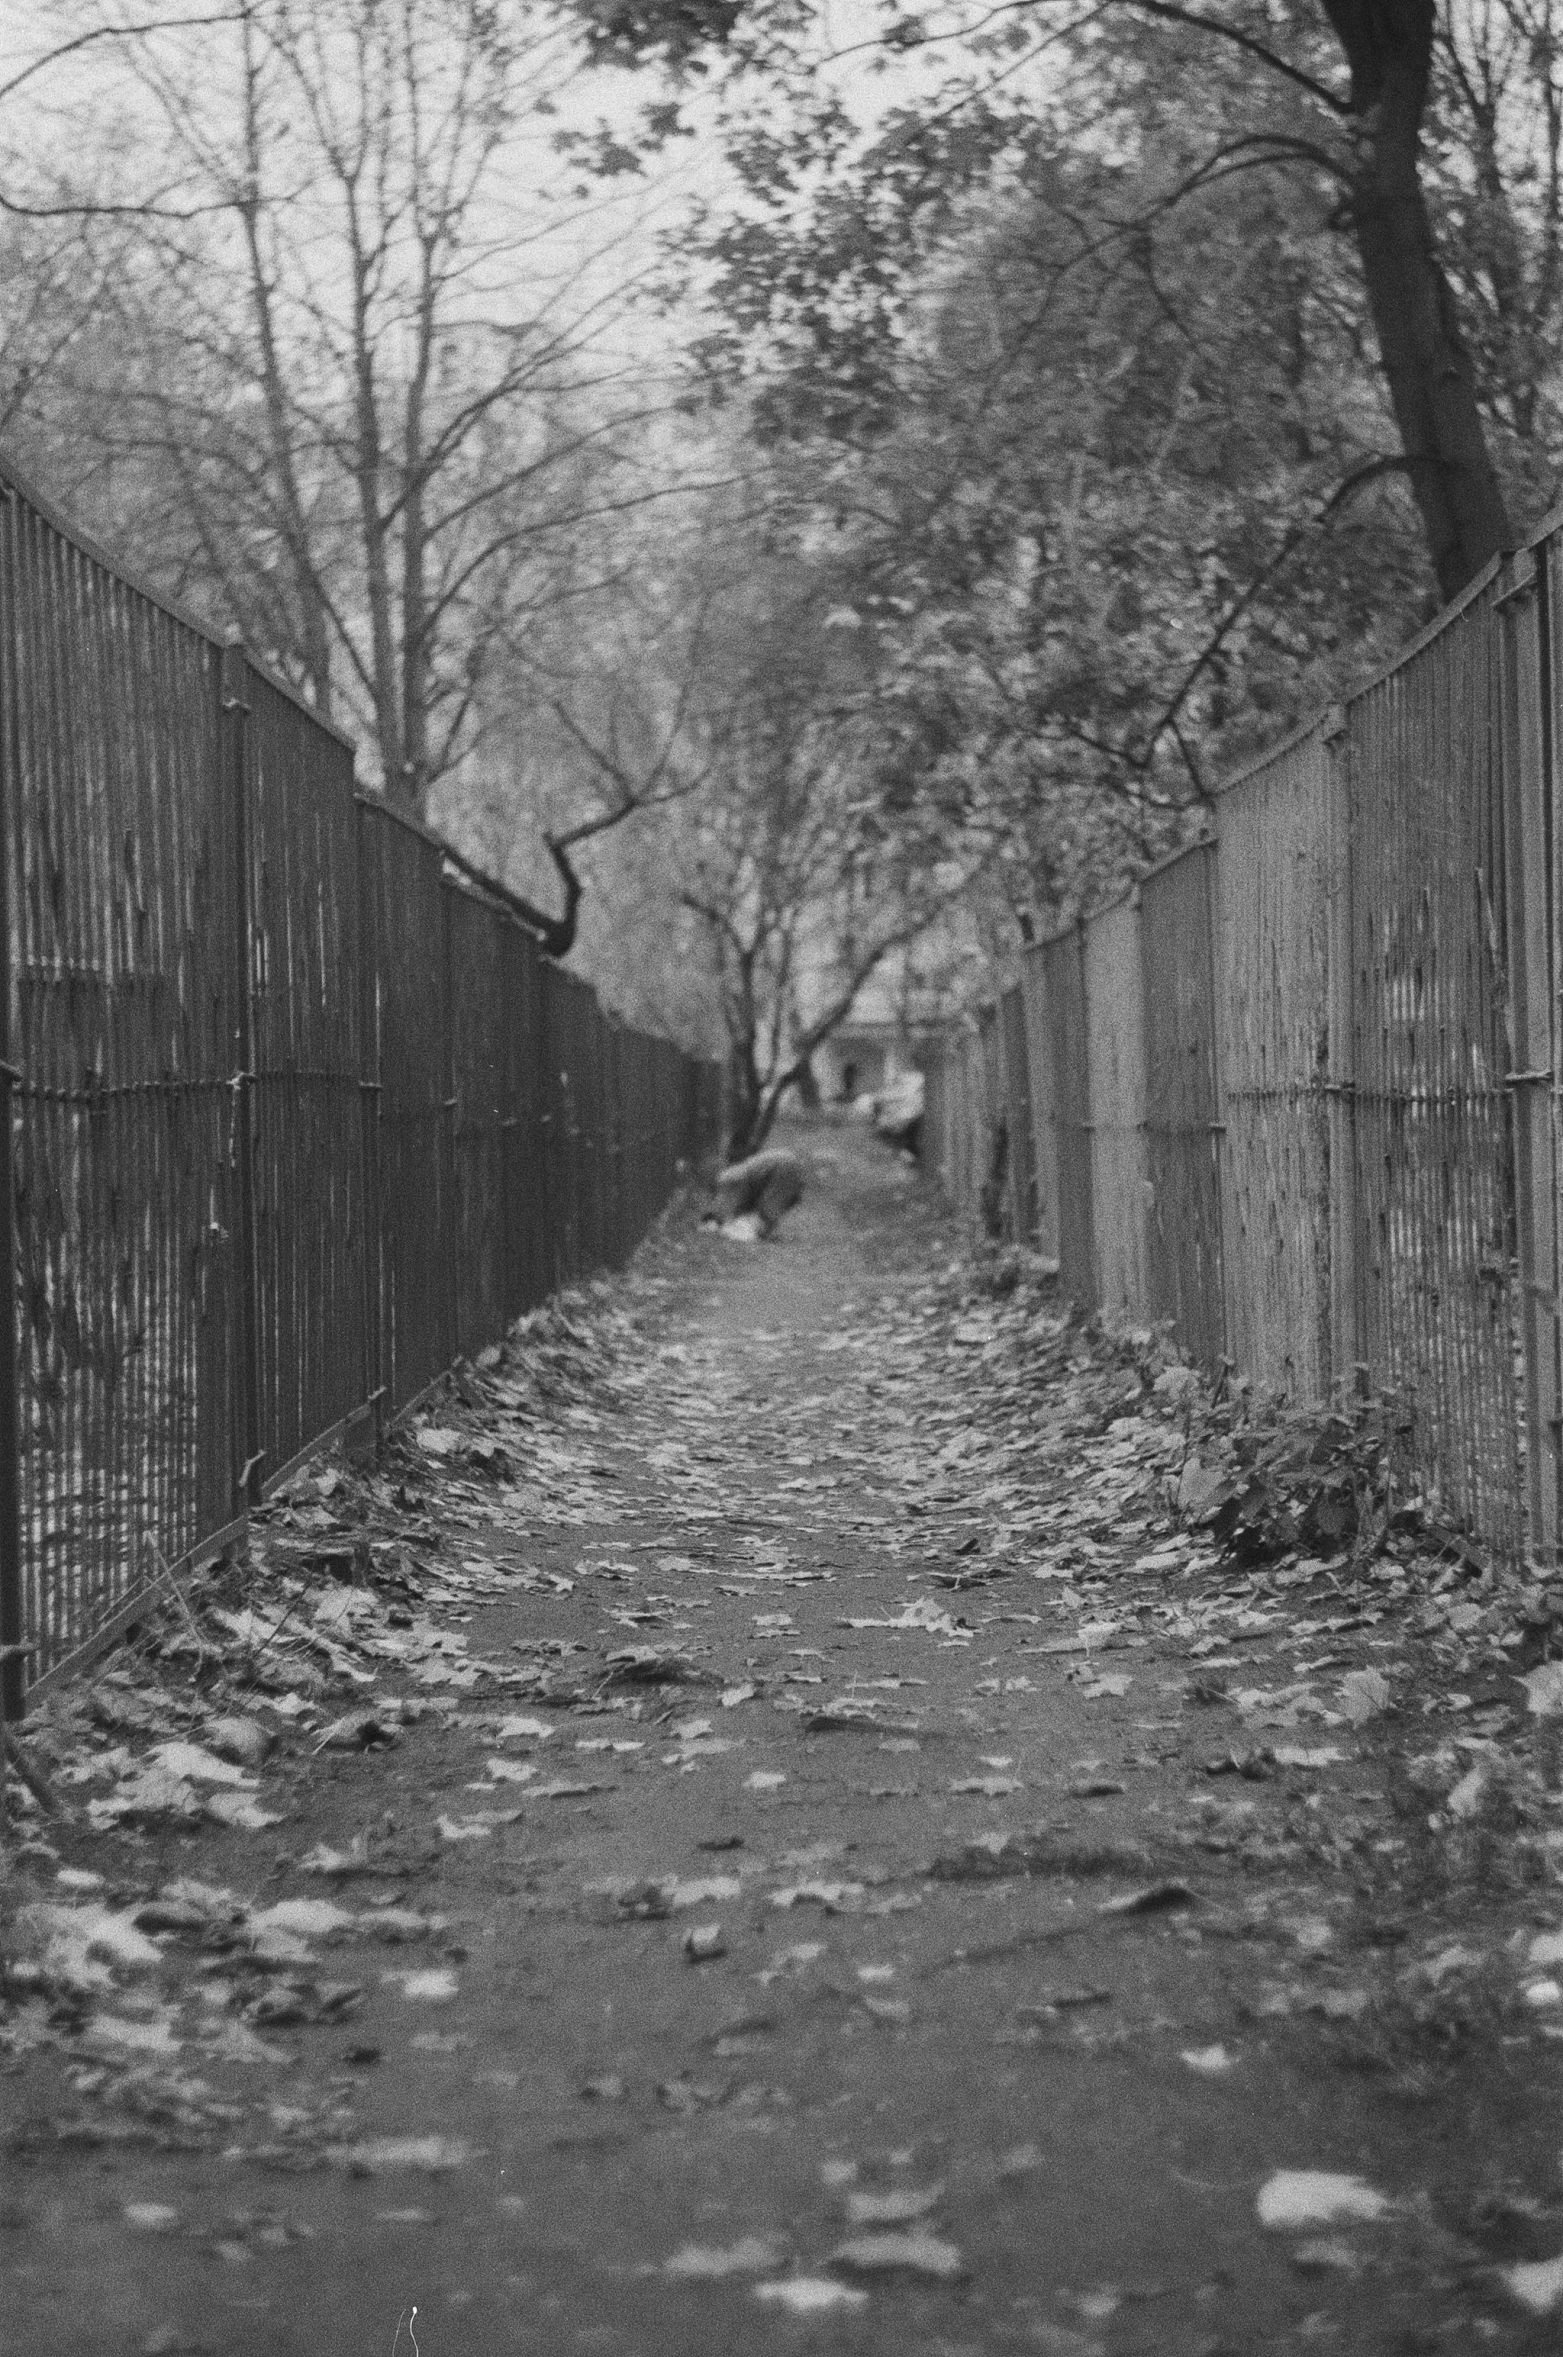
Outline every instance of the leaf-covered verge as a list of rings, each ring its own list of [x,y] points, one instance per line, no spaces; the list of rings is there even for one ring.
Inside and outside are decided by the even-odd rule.
[[[978,1349],[1000,1425],[1036,1431],[1038,1401],[1047,1402],[1044,1452],[1089,1462],[1095,1448],[1124,1466],[1118,1496],[1074,1495],[1062,1558],[1072,1569],[1054,1612],[1191,1639],[1189,1701],[1214,1712],[1238,1709],[1244,1740],[1211,1760],[1210,1771],[1262,1782],[1284,1768],[1289,1748],[1265,1729],[1346,1726],[1381,1761],[1393,1824],[1372,1839],[1362,1819],[1312,1829],[1315,1847],[1352,1869],[1364,1915],[1398,1941],[1416,1908],[1551,1888],[1563,1863],[1563,1575],[1500,1560],[1445,1515],[1417,1460],[1409,1405],[1390,1393],[1354,1398],[1332,1408],[1298,1407],[1230,1376],[1213,1385],[1186,1364],[1164,1331],[1111,1329],[1062,1303],[1052,1264],[1015,1247],[988,1248],[945,1272],[940,1304],[958,1356]],[[1482,2001],[1463,1986],[1419,1991],[1410,2009],[1449,2030],[1482,2014]],[[1107,1560],[1113,1539],[1134,1541],[1138,1561]],[[1287,1654],[1286,1670],[1258,1673],[1259,1658]]]

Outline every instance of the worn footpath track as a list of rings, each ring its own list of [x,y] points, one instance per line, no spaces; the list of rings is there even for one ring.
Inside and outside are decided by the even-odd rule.
[[[1166,1512],[1182,1446],[1175,1415],[1140,1373],[1102,1414],[1103,1361],[1054,1330],[1051,1390],[995,1350],[993,1316],[929,1282],[953,1247],[920,1184],[853,1132],[810,1132],[817,1184],[776,1245],[748,1249],[684,1225],[627,1282],[601,1393],[507,1403],[503,1375],[433,1411],[375,1491],[403,1533],[359,1546],[359,1584],[322,1573],[284,1608],[317,1632],[290,1677],[231,1592],[185,1662],[197,1696],[224,1627],[236,1652],[174,1723],[198,1748],[218,1706],[279,1739],[223,1825],[168,1795],[202,1786],[197,1754],[137,1736],[134,1664],[46,1715],[42,1737],[95,1829],[46,1825],[2,1885],[15,1965],[0,2087],[0,2344],[33,2357],[206,2349],[246,2357],[824,2351],[1081,2356],[1552,2348],[1545,2266],[1563,2247],[1558,2056],[1540,1964],[1563,1910],[1543,1867],[1508,1876],[1488,1845],[1468,1886],[1428,1863],[1432,1803],[1406,1775],[1473,1707],[1419,1695],[1394,1566],[1380,1607],[1329,1610],[1330,1577],[1231,1578]],[[1523,1695],[1494,1687],[1452,1779],[1523,1718]],[[331,1519],[334,1478],[295,1486],[277,1541]]]

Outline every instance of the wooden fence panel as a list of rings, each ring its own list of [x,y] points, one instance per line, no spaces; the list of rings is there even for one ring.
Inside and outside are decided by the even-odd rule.
[[[1168,1321],[1192,1359],[1208,1367],[1218,1366],[1225,1349],[1216,1032],[1213,963],[1214,844],[1198,844],[1162,866],[1141,884],[1146,1132],[1148,1301],[1151,1318]]]
[[[1146,1207],[1144,1009],[1141,974],[1140,913],[1137,893],[1090,920],[1084,928],[1084,980],[1090,1035],[1089,1098],[1091,1130],[1092,1212],[1095,1238],[1098,1306],[1110,1317],[1142,1323],[1150,1313],[1146,1244]]]

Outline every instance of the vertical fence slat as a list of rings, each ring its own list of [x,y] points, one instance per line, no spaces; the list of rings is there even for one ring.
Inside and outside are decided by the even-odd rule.
[[[1050,1017],[1048,1008],[1046,948],[1039,944],[1025,953],[1021,984],[1025,1013],[1031,1116],[1031,1164],[1033,1195],[1033,1240],[1040,1253],[1053,1259],[1059,1255],[1058,1160],[1057,1112]]]
[[[0,1724],[21,1714],[26,1684],[29,1634],[25,1604],[18,1385],[21,1346],[16,1223],[16,1125],[13,1002],[16,959],[16,880],[14,846],[17,838],[19,770],[16,746],[17,690],[9,654],[15,615],[17,572],[14,543],[18,504],[13,494],[0,501],[0,1124],[0,1392]]]
[[[1484,577],[1395,667],[1350,700],[1358,1202],[1357,1241],[1364,1355],[1375,1379],[1402,1392],[1412,1415],[1412,1444],[1442,1511],[1468,1521],[1511,1554],[1522,1540],[1511,1271],[1512,1159],[1507,1083],[1504,832],[1496,689],[1498,636],[1491,581]]]
[[[1053,1073],[1058,1172],[1058,1205],[1060,1278],[1065,1295],[1086,1309],[1094,1308],[1099,1300],[1094,1236],[1090,1090],[1091,1044],[1086,995],[1084,929],[1077,926],[1046,946],[1045,955]]]
[[[1225,1352],[1225,1310],[1220,1208],[1220,1152],[1213,952],[1214,844],[1201,842],[1147,877],[1141,887],[1147,1208],[1147,1286],[1149,1315],[1167,1322],[1194,1361],[1214,1368]]]
[[[1141,1322],[1147,1316],[1144,1016],[1138,893],[1092,919],[1084,928],[1084,982],[1091,1023],[1089,1086],[1092,1215],[1096,1249],[1096,1300],[1110,1316]]]
[[[1322,729],[1315,726],[1217,795],[1214,948],[1215,996],[1219,1012],[1223,1288],[1227,1353],[1261,1387],[1307,1401],[1323,1400],[1329,1392],[1330,1178],[1331,771]]]
[[[233,893],[231,938],[236,966],[232,989],[233,1029],[231,1132],[236,1184],[234,1245],[231,1260],[235,1290],[233,1319],[238,1452],[233,1474],[233,1504],[237,1509],[259,1497],[259,1476],[264,1457],[260,1392],[260,1339],[256,1260],[254,1137],[255,1048],[253,1030],[254,983],[248,850],[249,824],[248,666],[236,637],[225,647],[220,678],[224,787]]]
[[[1355,1389],[1363,1345],[1357,1247],[1358,1173],[1353,934],[1351,741],[1344,710],[1336,706],[1326,717],[1321,736],[1326,766],[1328,859],[1322,880],[1326,903],[1323,937],[1326,966],[1327,1022],[1323,1082],[1327,1097],[1325,1185],[1328,1193],[1329,1235],[1328,1340],[1320,1355],[1320,1381],[1330,1381],[1338,1397]]]
[[[1022,987],[1016,982],[1001,997],[998,1010],[1002,1068],[1007,1107],[1012,1232],[1017,1241],[1029,1242],[1034,1233],[1037,1215],[1037,1179],[1026,1008]]]
[[[1551,872],[1543,716],[1541,628],[1545,595],[1538,567],[1527,551],[1506,568],[1498,608],[1501,685],[1500,726],[1507,915],[1509,1100],[1511,1111],[1519,1317],[1524,1355],[1526,1461],[1529,1550],[1542,1563],[1556,1560],[1560,1496],[1560,1351],[1556,1205],[1558,1190],[1552,1118],[1554,1073]]]

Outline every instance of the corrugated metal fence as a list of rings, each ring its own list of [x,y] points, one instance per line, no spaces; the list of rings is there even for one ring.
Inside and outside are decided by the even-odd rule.
[[[591,990],[547,964],[514,916],[457,877],[437,840],[355,787],[352,749],[258,666],[141,590],[9,474],[0,483],[0,910],[4,912],[0,1074],[14,1183],[0,1186],[0,1248],[15,1283],[0,1355],[0,1667],[7,1710],[132,1616],[151,1581],[231,1537],[250,1503],[306,1448],[344,1427],[382,1422],[562,1282],[627,1256],[691,1161],[718,1139],[720,1071],[604,1016]]]
[[[1506,1555],[1555,1559],[1559,1521],[1559,1160],[1563,874],[1556,745],[1563,644],[1563,528],[1555,521],[1529,549],[1495,564],[1387,670],[1215,794],[1209,837],[1147,875],[1126,898],[1024,954],[1022,975],[997,1001],[1007,1053],[996,1072],[980,1024],[952,1031],[932,1050],[924,1151],[952,1199],[1006,1234],[1029,1237],[1059,1259],[1064,1290],[1082,1305],[1139,1324],[1166,1320],[1194,1360],[1230,1365],[1296,1400],[1321,1401],[1362,1383],[1395,1387],[1410,1405],[1421,1461],[1445,1508]]]

